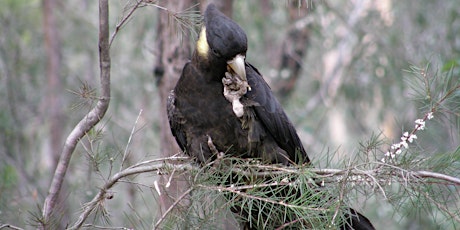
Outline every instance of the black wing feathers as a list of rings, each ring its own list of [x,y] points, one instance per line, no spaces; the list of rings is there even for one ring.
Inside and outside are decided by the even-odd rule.
[[[186,142],[186,135],[182,127],[183,119],[183,118],[179,110],[176,109],[176,107],[175,102],[176,98],[174,90],[172,90],[169,95],[168,97],[167,104],[167,113],[171,131],[177,142],[182,151],[186,152],[185,151],[187,143]]]
[[[279,146],[289,154],[290,159],[296,163],[308,163],[309,159],[292,123],[290,122],[281,105],[273,94],[270,88],[256,68],[250,64],[246,62],[246,71],[248,82],[251,87],[251,91],[248,91],[245,96],[256,104],[254,107],[258,119],[263,123],[266,129],[274,138]],[[301,154],[301,160],[297,154]]]

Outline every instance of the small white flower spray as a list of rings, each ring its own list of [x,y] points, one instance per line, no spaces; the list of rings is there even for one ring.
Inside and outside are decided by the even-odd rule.
[[[410,144],[414,142],[417,137],[416,133],[421,130],[425,130],[427,121],[432,119],[435,112],[442,112],[444,103],[452,100],[460,89],[460,82],[453,82],[452,73],[448,74],[447,77],[441,77],[444,75],[437,75],[430,77],[427,74],[429,65],[424,69],[420,69],[413,66],[410,72],[415,73],[415,76],[419,76],[418,81],[411,81],[414,85],[415,91],[421,93],[417,97],[424,102],[429,101],[430,105],[429,112],[426,113],[423,118],[416,119],[414,129],[409,132],[403,132],[400,142],[392,144],[381,160],[381,162],[385,163],[389,160],[395,160],[396,156],[401,154],[403,151],[408,149]],[[454,84],[450,87],[446,87],[437,94],[435,84],[449,85],[449,81]],[[423,88],[425,91],[418,91],[417,88]],[[414,84],[419,81],[422,84]]]
[[[407,150],[409,148],[409,144],[414,142],[414,140],[418,138],[417,137],[416,133],[421,130],[424,130],[426,127],[426,122],[427,120],[431,120],[433,117],[433,113],[434,109],[433,108],[430,112],[426,113],[424,117],[420,119],[415,120],[415,126],[413,130],[409,132],[408,131],[404,132],[401,138],[400,137],[401,141],[397,143],[392,144],[389,150],[385,153],[383,159],[382,157],[381,162],[385,163],[390,159],[395,159],[396,156],[402,154],[403,150]]]

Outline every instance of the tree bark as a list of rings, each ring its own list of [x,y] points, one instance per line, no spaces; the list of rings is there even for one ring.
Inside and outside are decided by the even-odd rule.
[[[161,131],[160,135],[161,141],[161,157],[167,157],[181,152],[174,138],[171,133],[166,110],[166,106],[167,98],[170,92],[174,87],[180,76],[184,65],[190,59],[191,53],[190,39],[189,34],[179,34],[181,30],[175,30],[175,22],[170,19],[173,13],[182,11],[194,5],[197,2],[194,0],[172,0],[164,2],[163,6],[169,11],[159,10],[159,22],[157,26],[156,59],[154,65],[154,75],[160,96],[161,106],[158,110],[159,114]],[[167,210],[182,193],[186,191],[188,186],[184,176],[176,176],[172,179],[167,176],[160,178],[160,212],[158,217]],[[186,32],[192,28],[185,28]],[[169,186],[165,185],[169,182]]]
[[[47,81],[47,92],[43,107],[45,111],[45,120],[47,120],[50,144],[50,149],[49,156],[52,160],[51,165],[52,170],[56,168],[63,145],[63,140],[64,114],[62,109],[63,105],[62,101],[60,97],[62,90],[62,82],[60,74],[61,66],[61,44],[55,11],[58,10],[57,0],[43,0],[43,21],[44,39],[47,63],[46,67]],[[57,209],[60,216],[53,219],[60,219],[53,224],[54,225],[60,228],[64,228],[64,223],[68,222],[69,216],[68,206],[65,199],[59,198],[57,201]],[[67,189],[67,185],[64,181],[60,191],[66,193]]]
[[[55,11],[57,8],[56,0],[43,0],[44,31],[45,37],[45,47],[47,62],[46,70],[47,76],[47,95],[44,107],[48,112],[47,116],[49,124],[51,154],[53,161],[53,167],[55,167],[58,161],[60,152],[62,147],[63,126],[64,126],[62,106],[62,102],[59,96],[62,89],[62,83],[60,75],[61,59],[61,46],[60,39],[56,22]]]

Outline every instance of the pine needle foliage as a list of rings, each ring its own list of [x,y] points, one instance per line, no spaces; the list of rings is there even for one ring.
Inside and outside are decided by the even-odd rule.
[[[266,165],[257,160],[246,160],[235,158],[224,158],[210,163],[193,173],[192,191],[189,199],[190,205],[186,208],[177,206],[176,213],[165,222],[165,229],[181,228],[185,226],[197,226],[201,229],[214,229],[223,224],[221,218],[231,216],[231,212],[237,214],[237,221],[248,222],[251,227],[261,229],[273,229],[277,228],[288,229],[322,229],[335,228],[341,224],[344,213],[349,211],[346,207],[346,203],[339,199],[332,186],[321,186],[321,182],[317,180],[319,176],[312,172],[310,166],[296,166]],[[170,224],[174,223],[174,227]]]

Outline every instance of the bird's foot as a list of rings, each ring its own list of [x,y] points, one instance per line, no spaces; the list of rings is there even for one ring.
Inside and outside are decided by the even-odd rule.
[[[251,88],[250,87],[247,81],[243,80],[236,74],[232,74],[231,70],[230,72],[225,72],[225,76],[222,80],[223,85],[233,94],[240,96],[240,97],[247,93],[247,90]]]
[[[215,160],[217,161],[223,158],[225,154],[223,152],[219,152],[213,142],[211,137],[208,135],[206,135],[208,139],[207,142],[208,146],[210,149],[212,154],[215,155],[216,155],[217,159]]]

